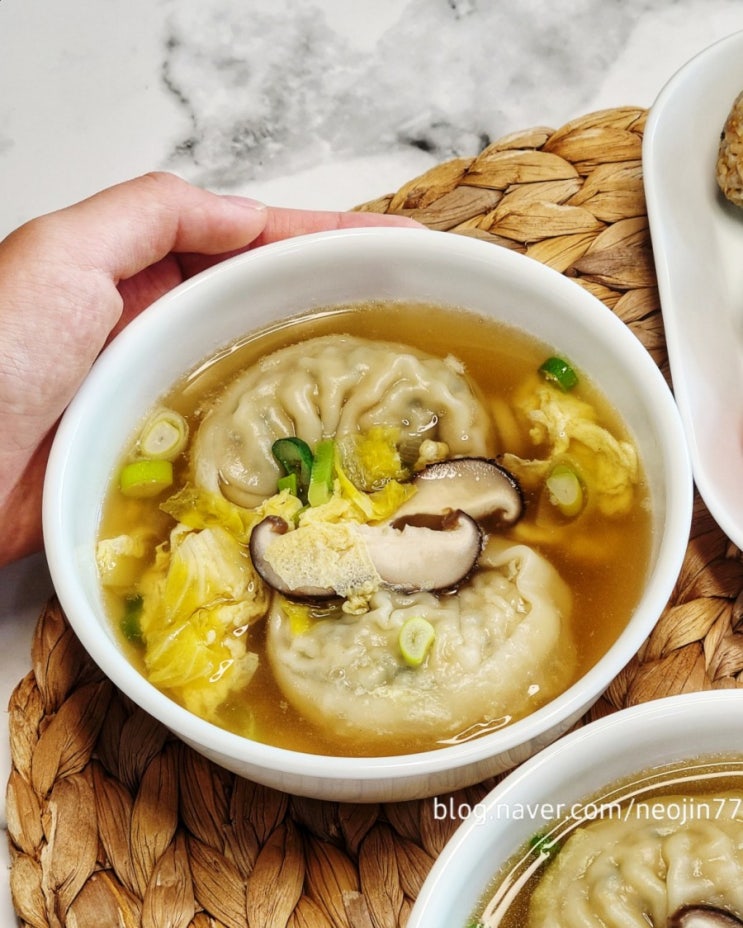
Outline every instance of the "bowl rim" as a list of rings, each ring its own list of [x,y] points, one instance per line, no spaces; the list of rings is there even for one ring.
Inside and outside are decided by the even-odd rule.
[[[530,742],[595,700],[641,645],[666,604],[682,564],[691,525],[693,489],[688,452],[673,396],[655,362],[627,326],[600,300],[558,272],[519,253],[465,236],[442,236],[425,229],[366,227],[313,233],[267,245],[230,258],[198,274],[161,297],[124,329],[103,351],[62,418],[52,446],[44,484],[43,517],[45,548],[55,590],[72,626],[88,653],[113,683],[185,741],[209,746],[255,768],[278,770],[289,776],[339,782],[350,778],[357,781],[405,779],[465,767]],[[87,416],[87,405],[109,373],[146,331],[166,328],[183,292],[208,288],[215,278],[249,275],[253,267],[337,246],[344,248],[418,249],[454,262],[463,258],[492,265],[495,273],[525,274],[549,288],[568,288],[575,314],[597,314],[589,325],[607,327],[607,338],[625,340],[624,350],[634,353],[640,374],[653,389],[653,405],[659,412],[659,427],[666,430],[666,441],[679,449],[675,469],[667,477],[667,499],[671,501],[664,545],[658,554],[649,592],[618,639],[582,678],[542,708],[496,732],[471,741],[414,754],[365,757],[315,755],[250,741],[193,715],[151,685],[122,654],[112,660],[109,640],[100,630],[91,604],[80,600],[80,589],[75,577],[75,552],[67,549],[62,505],[75,435]]]

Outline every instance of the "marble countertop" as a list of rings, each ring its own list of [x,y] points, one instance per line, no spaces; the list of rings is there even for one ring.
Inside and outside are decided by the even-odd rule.
[[[743,6],[736,0],[575,0],[568,15],[562,5],[540,0],[248,0],[113,0],[95,5],[79,0],[54,5],[39,0],[6,0],[0,3],[0,238],[31,216],[71,203],[105,186],[152,169],[166,169],[213,189],[250,195],[276,205],[341,210],[392,191],[441,160],[473,154],[505,133],[538,125],[557,127],[570,119],[601,108],[628,105],[650,106],[663,85],[686,60],[717,40],[743,28]],[[29,646],[35,619],[52,589],[41,554],[0,571],[0,703],[6,706],[13,688],[30,668]],[[0,782],[8,777],[7,715],[0,716]],[[6,878],[0,878],[0,923],[15,923]],[[0,842],[0,866],[8,867],[6,842]]]

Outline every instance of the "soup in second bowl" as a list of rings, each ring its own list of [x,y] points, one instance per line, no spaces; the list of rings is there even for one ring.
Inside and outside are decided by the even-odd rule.
[[[338,755],[384,755],[426,750],[493,731],[534,711],[571,685],[603,655],[625,626],[641,593],[652,546],[652,515],[648,491],[635,445],[607,399],[552,346],[481,316],[434,306],[377,304],[340,307],[288,320],[230,346],[186,377],[146,417],[124,454],[104,505],[97,558],[110,613],[136,665],[150,681],[191,711],[234,732],[285,748]]]

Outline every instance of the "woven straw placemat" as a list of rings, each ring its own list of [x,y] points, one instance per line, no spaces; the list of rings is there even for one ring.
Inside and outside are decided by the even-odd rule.
[[[12,768],[6,796],[12,859],[11,886],[20,925],[36,928],[285,928],[401,928],[431,865],[458,822],[436,819],[430,799],[393,804],[351,805],[296,798],[250,783],[211,764],[171,736],[105,680],[80,646],[55,600],[41,614],[33,642],[31,671],[18,685],[9,704]],[[433,229],[479,237],[499,246],[516,249],[565,273],[609,305],[645,345],[667,377],[668,370],[642,185],[641,141],[646,111],[625,107],[592,114],[558,129],[535,128],[500,139],[475,158],[457,159],[440,165],[361,210],[409,214]],[[740,556],[697,498],[690,545],[673,597],[647,643],[586,717],[586,721],[628,705],[680,692],[742,685],[743,662],[741,595],[743,572]],[[475,804],[494,785],[491,780],[454,795],[455,803]]]

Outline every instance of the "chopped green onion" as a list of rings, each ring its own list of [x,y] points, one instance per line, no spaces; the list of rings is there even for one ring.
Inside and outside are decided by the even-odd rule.
[[[144,458],[174,460],[185,447],[188,437],[188,424],[182,415],[174,410],[163,407],[155,411],[145,425],[141,433],[138,444],[139,454]]]
[[[550,859],[556,856],[559,846],[558,842],[554,839],[550,839],[549,835],[537,833],[529,840],[529,847],[532,852],[542,857],[546,857]]]
[[[546,486],[549,493],[550,502],[558,508],[563,515],[571,518],[579,514],[584,505],[584,492],[581,480],[572,468],[565,464],[557,464],[552,470],[546,480]]]
[[[416,616],[405,621],[399,633],[399,645],[404,660],[410,667],[417,667],[422,664],[435,639],[435,630],[431,623],[422,617]]]
[[[137,594],[126,596],[124,605],[125,607],[124,614],[120,621],[120,630],[127,641],[134,643],[142,643],[141,625],[140,622],[143,605],[143,599],[141,595]]]
[[[288,490],[291,495],[296,496],[298,495],[298,479],[297,475],[294,471],[293,473],[284,475],[277,480],[277,487],[278,491]]]
[[[335,442],[331,439],[319,441],[315,449],[308,491],[308,501],[311,506],[320,506],[331,498],[333,486],[335,451]]]
[[[162,459],[140,459],[125,465],[120,473],[119,482],[120,490],[125,496],[137,498],[147,498],[156,496],[173,483],[173,467],[170,461]]]
[[[275,441],[272,446],[272,452],[275,458],[284,471],[284,475],[297,474],[297,496],[304,501],[309,487],[313,460],[312,452],[306,442],[296,437],[289,437]]]
[[[548,381],[566,392],[576,386],[578,382],[578,377],[574,370],[567,361],[559,357],[554,356],[546,359],[539,368],[539,373]]]

